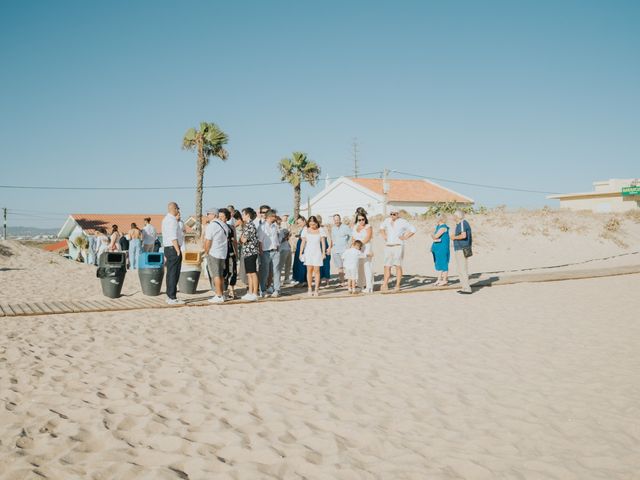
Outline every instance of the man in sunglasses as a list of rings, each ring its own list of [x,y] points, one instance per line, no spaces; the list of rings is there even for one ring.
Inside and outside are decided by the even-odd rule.
[[[405,241],[416,233],[416,228],[404,219],[399,217],[399,211],[396,209],[392,209],[388,218],[380,225],[380,231],[385,242],[384,257],[384,276],[381,290],[384,291],[388,290],[388,284],[391,274],[391,267],[396,267],[396,282],[395,291],[399,291],[402,277],[402,262],[404,254],[404,245]]]

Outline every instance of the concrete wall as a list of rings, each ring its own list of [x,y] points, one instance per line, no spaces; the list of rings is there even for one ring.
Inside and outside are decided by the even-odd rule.
[[[640,208],[640,203],[636,197],[624,197],[616,195],[591,198],[587,197],[572,199],[560,199],[560,208],[577,211],[582,210],[592,211],[597,213],[618,212],[623,212],[635,209]]]

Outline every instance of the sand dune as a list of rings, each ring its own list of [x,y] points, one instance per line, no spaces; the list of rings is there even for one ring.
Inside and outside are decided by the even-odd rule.
[[[640,328],[630,313],[639,308],[640,275],[547,284],[526,284],[485,289],[466,299],[451,292],[266,304],[119,313],[3,318],[0,353],[0,479],[46,478],[134,479],[258,479],[262,478],[301,479],[633,479],[640,470],[639,351]]]
[[[640,264],[640,218],[629,215],[609,215],[554,211],[526,211],[511,213],[497,210],[487,215],[475,215],[468,217],[474,230],[474,256],[470,264],[471,272],[489,272],[531,269],[569,264],[568,268],[573,269]],[[91,300],[103,298],[94,267],[68,261],[54,254],[21,245],[16,242],[2,243],[13,254],[9,256],[0,255],[0,303],[57,300]],[[433,262],[429,251],[431,243],[429,236],[434,226],[432,221],[422,220],[415,222],[419,232],[408,242],[405,258],[405,275],[434,275]],[[142,296],[137,273],[129,271],[125,280],[123,294],[129,296]],[[380,235],[374,235],[374,270],[378,275],[382,274],[383,246]],[[199,290],[208,289],[208,281],[202,277]],[[452,274],[455,275],[455,265],[451,263]]]

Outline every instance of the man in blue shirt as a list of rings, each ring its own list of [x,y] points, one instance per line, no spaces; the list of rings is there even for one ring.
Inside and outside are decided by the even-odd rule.
[[[342,254],[350,247],[352,238],[352,230],[346,225],[341,222],[341,216],[338,214],[334,214],[333,219],[334,225],[331,230],[332,246],[331,251],[326,253],[331,253],[331,261],[334,267],[338,272],[340,285],[344,287],[344,269],[342,257]]]
[[[472,233],[470,225],[464,218],[464,213],[458,209],[454,215],[456,219],[455,234],[451,236],[454,244],[454,250],[458,272],[462,289],[457,293],[464,294],[471,294],[472,292],[469,281],[468,270],[468,259],[465,255],[465,249],[471,249],[472,245]]]

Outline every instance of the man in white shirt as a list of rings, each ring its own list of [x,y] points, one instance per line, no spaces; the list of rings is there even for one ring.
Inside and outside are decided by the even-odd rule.
[[[184,301],[177,299],[177,286],[181,268],[182,254],[179,242],[179,226],[177,217],[179,212],[179,206],[174,202],[168,203],[168,212],[162,222],[162,244],[164,248],[164,254],[166,261],[166,286],[168,299],[167,304],[184,304]]]
[[[157,238],[157,233],[154,227],[150,224],[151,218],[147,216],[144,220],[144,226],[142,230],[143,237],[142,241],[143,245],[143,252],[153,252],[155,243]]]
[[[396,268],[396,283],[395,290],[399,292],[402,276],[402,263],[404,252],[404,245],[405,241],[416,233],[416,228],[404,219],[399,218],[399,213],[397,209],[392,209],[389,217],[380,225],[380,231],[385,242],[384,257],[384,278],[381,290],[387,291],[392,266]]]
[[[228,239],[230,232],[229,227],[226,223],[227,219],[224,209],[220,211],[214,208],[207,209],[208,222],[205,232],[205,236],[204,249],[207,254],[207,264],[210,277],[212,279],[215,293],[208,301],[212,303],[224,303],[223,291],[224,285],[224,274],[228,248]]]
[[[280,241],[279,228],[276,222],[276,212],[273,210],[268,210],[264,222],[258,230],[258,239],[261,245],[260,266],[260,288],[263,293],[266,293],[268,280],[270,271],[273,271],[273,290],[272,297],[278,297],[280,289],[280,272],[279,268],[280,264]]]

